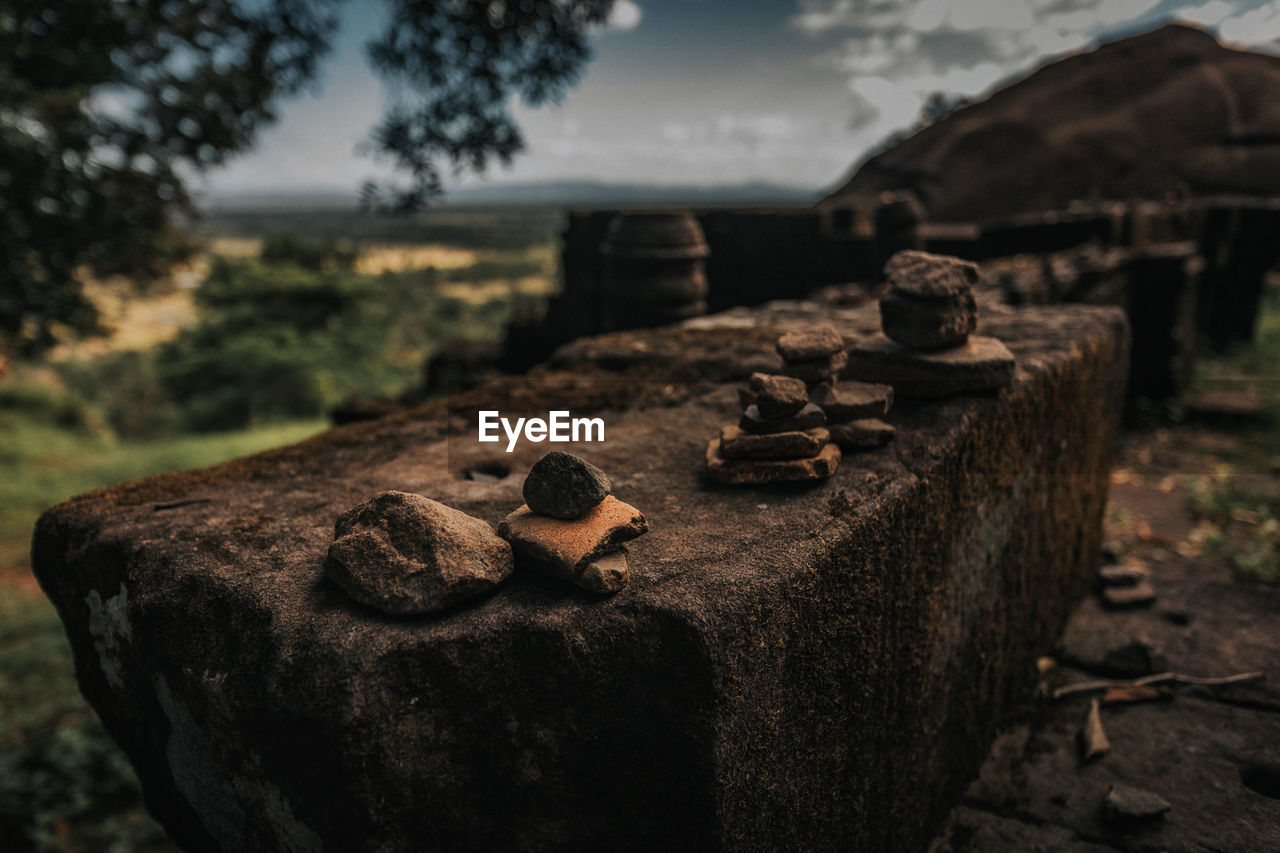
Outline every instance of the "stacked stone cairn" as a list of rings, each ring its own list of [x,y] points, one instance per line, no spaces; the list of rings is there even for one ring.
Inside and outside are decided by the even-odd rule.
[[[848,361],[842,336],[830,325],[804,331],[788,333],[778,340],[776,347],[784,362],[783,373],[804,381],[809,400],[823,411],[831,441],[846,452],[874,449],[887,443],[895,435],[895,428],[877,417],[887,414],[893,402],[893,388],[889,385],[850,381],[840,382],[838,377]],[[814,356],[814,352],[831,352],[826,356]],[[826,364],[820,363],[823,357],[830,359]]]
[[[918,251],[902,251],[894,255],[884,267],[891,288],[880,299],[882,328],[887,337],[911,349],[929,351],[953,348],[965,344],[976,327],[977,308],[972,289],[979,279],[978,267],[972,263]]]
[[[862,450],[883,445],[894,433],[893,427],[872,417],[887,412],[892,400],[892,387],[851,382],[847,389],[836,385],[847,358],[842,337],[832,326],[821,326],[781,336],[776,345],[784,364],[780,375],[753,373],[746,388],[739,391],[742,415],[738,425],[727,425],[707,447],[706,468],[711,480],[736,485],[825,479],[840,465],[841,449]]]
[[[998,339],[973,334],[977,325],[977,307],[973,289],[981,277],[977,266],[962,259],[906,249],[893,255],[884,267],[890,287],[879,301],[882,335],[867,336],[852,343],[848,351],[848,370],[863,379],[891,385],[900,397],[937,398],[999,389],[1013,382],[1017,363],[1013,355]]]
[[[616,593],[629,583],[631,573],[625,544],[649,530],[643,513],[611,495],[611,482],[605,473],[582,458],[560,451],[551,451],[532,466],[522,488],[525,503],[499,523],[497,534],[509,543],[516,556],[517,568],[530,569],[569,581],[594,593]]]

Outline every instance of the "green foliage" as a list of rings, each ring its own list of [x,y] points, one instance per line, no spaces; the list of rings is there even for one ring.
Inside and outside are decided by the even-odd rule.
[[[88,432],[98,432],[102,428],[80,399],[57,388],[44,385],[0,385],[0,431],[8,418],[18,415],[43,424]],[[14,446],[0,446],[0,459],[11,458],[21,450]]]
[[[173,850],[160,827],[142,813],[141,792],[127,759],[94,717],[61,726],[26,744],[0,752],[0,840],[6,840],[7,849],[29,849],[35,851],[64,851],[70,846],[81,849],[118,850]]]
[[[336,30],[338,0],[173,0],[145,3],[122,0],[83,0],[74,4],[34,0],[6,4],[0,12],[0,229],[6,244],[0,258],[0,346],[31,356],[51,347],[63,332],[86,333],[98,329],[96,308],[82,295],[81,276],[118,274],[141,280],[157,276],[188,250],[173,229],[174,214],[190,208],[185,181],[251,146],[261,126],[274,120],[277,102],[311,83]],[[394,102],[373,134],[374,149],[411,177],[407,188],[365,186],[365,205],[408,213],[439,194],[441,169],[483,171],[493,158],[507,163],[524,144],[510,113],[510,95],[519,94],[531,105],[557,99],[576,79],[590,54],[588,34],[603,23],[614,0],[527,0],[517,3],[387,1],[388,26],[368,48],[372,65],[391,85]]]
[[[359,249],[349,242],[330,239],[301,237],[287,233],[269,235],[264,239],[259,258],[265,264],[290,264],[315,272],[351,271],[359,255]]]
[[[1201,521],[1206,549],[1227,562],[1239,580],[1274,584],[1280,583],[1280,490],[1255,483],[1245,483],[1231,469],[1224,466],[1209,479],[1192,484],[1191,507],[1193,514]]]
[[[145,278],[161,271],[183,250],[172,229],[172,211],[188,204],[182,175],[217,163],[250,145],[259,126],[273,118],[272,103],[310,81],[334,26],[333,0],[267,0],[253,3],[197,0],[154,3],[90,0],[70,4],[34,1],[6,4],[0,15],[0,232],[5,234],[6,250],[0,257],[0,335],[16,350],[33,354],[53,343],[61,326],[83,333],[94,328],[97,314],[83,296],[78,277],[83,266],[99,276],[121,273]]]
[[[606,21],[614,0],[525,0],[519,3],[422,3],[417,0],[388,0],[389,22],[379,38],[367,47],[372,66],[391,83],[396,99],[374,132],[376,148],[412,178],[408,186],[388,191],[371,182],[364,187],[365,203],[403,212],[415,210],[441,191],[441,170],[446,164],[456,172],[468,169],[482,173],[492,158],[507,164],[523,147],[523,138],[510,113],[511,95],[518,93],[529,106],[558,101],[591,55],[588,34]]]
[[[72,675],[72,661],[68,643],[52,605],[35,591],[11,591],[6,588],[6,594],[0,598],[0,720],[4,721],[0,735],[0,752],[5,752],[21,742],[27,734],[49,728],[51,723],[77,715],[83,716],[84,704]],[[63,677],[51,676],[55,671]]]
[[[203,466],[268,447],[295,441],[322,428],[323,422],[316,420],[265,427],[246,432],[214,435],[171,437],[153,441],[118,442],[105,430],[64,425],[38,412],[0,408],[0,527],[0,571],[25,564],[32,529],[39,512],[61,500],[99,486],[164,471]],[[75,401],[75,396],[57,389],[36,390],[17,394],[46,395],[58,401]],[[13,382],[0,383],[0,397],[15,395]],[[117,403],[123,409],[128,400]]]
[[[383,354],[386,348],[368,310],[371,279],[342,273],[314,273],[295,266],[265,266],[258,263],[219,261],[195,295],[203,313],[200,324],[161,348],[160,375],[162,384],[181,411],[185,428],[197,431],[234,429],[271,421],[317,417],[340,398],[362,387],[368,370]]]
[[[468,269],[440,273],[430,270],[374,276],[306,271],[298,266],[219,261],[195,295],[202,314],[199,324],[159,350],[151,368],[179,420],[180,429],[199,431],[234,429],[267,422],[317,417],[346,397],[398,394],[418,379],[423,364],[435,345],[449,338],[492,339],[503,329],[514,300],[501,296],[477,304],[446,298],[435,292],[439,280],[475,281],[482,276],[515,278],[542,272],[541,264],[531,259],[485,260]],[[126,427],[127,412],[109,414],[113,426]],[[168,410],[158,405],[153,409],[163,424]],[[140,400],[156,399],[154,394],[136,391]],[[146,369],[129,372],[135,378],[147,375]]]
[[[1218,455],[1235,463],[1220,466],[1211,477],[1191,483],[1191,511],[1200,522],[1205,548],[1225,561],[1239,580],[1280,584],[1280,490],[1262,472],[1280,472],[1280,367],[1280,296],[1273,292],[1264,295],[1254,340],[1225,357],[1201,357],[1197,364],[1196,384],[1201,387],[1221,383],[1256,388],[1261,392],[1267,423],[1260,427],[1233,431],[1231,444]]]
[[[1280,462],[1280,294],[1273,290],[1266,293],[1260,306],[1258,321],[1254,341],[1234,354],[1233,360],[1236,366],[1242,373],[1260,378],[1258,385],[1273,428],[1270,432],[1272,441],[1270,450]]]
[[[1224,458],[1242,470],[1280,470],[1280,294],[1273,291],[1265,294],[1261,303],[1255,336],[1253,340],[1236,348],[1226,356],[1200,353],[1196,359],[1193,387],[1199,389],[1218,387],[1252,389],[1260,395],[1263,408],[1264,422],[1256,428],[1234,430],[1232,448],[1223,454]]]
[[[0,850],[168,851],[174,848],[142,810],[137,784],[125,758],[105,732],[79,694],[66,635],[51,604],[34,589],[13,581],[23,576],[32,529],[38,513],[55,502],[92,488],[163,471],[201,466],[302,439],[324,426],[317,422],[284,425],[250,432],[119,445],[100,434],[58,425],[56,412],[75,397],[52,385],[24,377],[21,385],[11,379],[0,385],[0,526],[0,675]]]
[[[72,362],[60,366],[60,372],[75,395],[93,419],[101,418],[113,434],[125,440],[148,438],[171,433],[181,428],[183,421],[179,408],[163,385],[160,360],[154,350],[142,351],[121,351],[83,362]]]
[[[486,252],[528,249],[552,244],[563,224],[563,214],[559,209],[529,207],[498,210],[464,209],[429,209],[401,217],[373,217],[348,209],[268,210],[225,210],[212,212],[193,226],[192,233],[199,238],[232,237],[255,238],[265,234],[306,234],[317,240],[337,243],[348,240],[358,244],[377,243],[420,245],[430,243]]]
[[[514,310],[537,298],[497,290],[488,298],[456,299],[439,292],[439,285],[510,281],[547,272],[542,252],[514,254],[493,251],[469,267],[444,270],[430,269],[370,276],[346,272],[316,272],[297,265],[219,259],[195,293],[200,322],[166,344],[141,352],[124,351],[57,367],[70,390],[54,400],[39,390],[28,404],[90,428],[102,423],[119,438],[133,440],[183,433],[239,429],[257,424],[319,417],[341,400],[354,396],[395,396],[419,382],[423,365],[436,347],[449,339],[497,340]]]
[[[444,270],[441,275],[442,280],[449,282],[475,282],[493,279],[516,279],[546,273],[541,261],[531,258],[518,258],[516,259],[504,259],[482,260],[468,267]]]

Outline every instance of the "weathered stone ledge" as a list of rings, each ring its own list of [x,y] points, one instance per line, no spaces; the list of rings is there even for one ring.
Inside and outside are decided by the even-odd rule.
[[[35,571],[68,628],[83,690],[137,766],[149,806],[178,841],[192,850],[790,849],[897,850],[922,846],[981,760],[1001,718],[1021,698],[1034,657],[1051,642],[1094,568],[1126,356],[1124,317],[1110,308],[1039,309],[988,315],[978,332],[1002,338],[1019,360],[1014,385],[998,393],[931,402],[898,402],[887,418],[899,431],[887,447],[846,457],[833,478],[816,487],[733,489],[710,486],[701,472],[705,446],[739,407],[733,381],[770,366],[778,333],[829,318],[848,338],[868,331],[869,315],[790,303],[702,320],[682,328],[612,335],[573,344],[546,370],[390,420],[335,430],[303,444],[204,470],[164,476],[82,495],[48,511],[37,526]],[[513,455],[473,441],[476,408],[517,413],[559,407],[605,413],[606,443],[567,447],[609,472],[617,497],[643,510],[652,530],[631,547],[631,585],[605,600],[550,577],[519,573],[488,595],[440,615],[395,618],[356,604],[322,576],[336,516],[383,489],[416,492],[495,523],[520,504],[522,476],[548,445],[522,443]],[[505,472],[497,483],[465,478],[468,471]]]

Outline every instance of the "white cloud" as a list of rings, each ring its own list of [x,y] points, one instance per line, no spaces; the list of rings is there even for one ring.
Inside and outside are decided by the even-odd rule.
[[[805,32],[815,35],[838,29],[851,28],[864,28],[874,30],[901,24],[916,4],[910,0],[799,0],[800,10],[792,19],[792,24]]]
[[[1033,13],[1026,0],[1005,0],[999,3],[993,3],[988,0],[951,0],[948,19],[952,28],[961,31],[973,31],[993,29],[1024,29],[1030,26],[1033,20]]]
[[[658,117],[623,128],[583,122],[581,134],[570,139],[551,131],[563,124],[562,118],[539,118],[539,112],[522,110],[517,118],[526,131],[529,147],[509,172],[493,174],[508,180],[575,178],[618,181],[635,180],[669,183],[708,184],[737,182],[747,179],[818,186],[828,182],[850,161],[849,133],[842,116],[803,116],[781,111],[725,111],[702,116],[675,106],[671,118]]]
[[[894,82],[884,77],[874,77],[858,76],[850,80],[850,88],[861,100],[866,107],[870,107],[876,115],[876,124],[892,127],[905,127],[911,124],[917,117],[923,104],[923,95],[909,82]]]
[[[732,113],[726,112],[711,118],[692,121],[663,123],[659,129],[659,135],[666,142],[678,145],[693,143],[706,143],[734,145],[751,148],[764,144],[795,139],[800,133],[800,124],[789,115],[781,113]]]
[[[1211,0],[1203,5],[1179,10],[1176,14],[1178,19],[1205,26],[1215,26],[1231,15],[1234,10],[1231,4],[1220,0]]]
[[[943,23],[947,16],[948,8],[950,4],[949,0],[922,0],[913,9],[907,20],[907,25],[910,29],[920,32],[929,32],[938,29]]]
[[[607,26],[610,30],[619,31],[629,31],[635,29],[640,23],[643,17],[643,12],[640,6],[632,0],[616,0],[609,14]]]
[[[1098,7],[1099,20],[1105,25],[1130,21],[1152,10],[1160,4],[1160,0],[1105,0]]]
[[[1219,31],[1224,39],[1248,45],[1262,45],[1280,39],[1280,2],[1274,2],[1223,20],[1219,26]]]

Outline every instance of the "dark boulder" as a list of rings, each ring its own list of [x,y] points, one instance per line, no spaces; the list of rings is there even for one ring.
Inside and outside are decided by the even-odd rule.
[[[557,518],[570,519],[580,517],[601,503],[611,492],[611,484],[607,475],[600,469],[578,456],[561,451],[551,451],[536,462],[531,468],[524,482],[522,494],[531,511]]]

